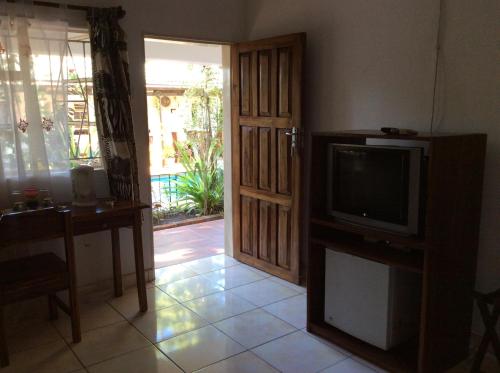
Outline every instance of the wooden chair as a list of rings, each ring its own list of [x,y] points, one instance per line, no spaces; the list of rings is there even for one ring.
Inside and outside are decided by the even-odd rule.
[[[76,275],[71,211],[67,210],[46,209],[37,211],[15,213],[4,215],[0,222],[0,248],[15,244],[33,242],[61,237],[64,239],[66,262],[53,253],[45,253],[8,261],[0,262],[0,367],[9,365],[8,351],[3,316],[3,309],[5,305],[41,296],[48,296],[49,314],[51,319],[56,319],[58,306],[70,316],[72,325],[72,336],[75,343],[80,342],[81,338],[80,320],[76,289]],[[69,290],[69,307],[56,296],[56,291]]]
[[[475,355],[471,370],[471,373],[479,373],[484,358],[487,352],[488,347],[490,343],[493,348],[493,351],[496,357],[500,369],[500,339],[496,331],[496,325],[500,317],[500,289],[487,294],[483,294],[475,291],[474,296],[482,317],[485,327],[485,332],[478,349]],[[489,306],[493,307],[492,308],[490,313]]]

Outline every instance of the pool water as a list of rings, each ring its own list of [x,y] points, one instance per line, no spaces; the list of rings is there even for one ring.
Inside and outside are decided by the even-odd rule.
[[[168,207],[172,205],[177,205],[180,201],[177,189],[176,182],[180,176],[184,174],[165,174],[163,175],[152,175],[150,179],[151,181],[151,187],[152,199],[153,203],[159,203],[165,207]]]
[[[172,175],[174,174],[171,175],[152,175],[151,178],[151,183],[155,182],[158,183],[168,184],[168,183],[178,179],[179,174]]]

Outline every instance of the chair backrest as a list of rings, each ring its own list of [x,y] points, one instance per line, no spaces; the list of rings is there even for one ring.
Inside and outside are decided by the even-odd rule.
[[[62,237],[67,238],[72,235],[71,210],[58,210],[54,208],[47,209],[6,214],[1,217],[0,224],[0,246],[7,246],[15,244],[44,240]]]

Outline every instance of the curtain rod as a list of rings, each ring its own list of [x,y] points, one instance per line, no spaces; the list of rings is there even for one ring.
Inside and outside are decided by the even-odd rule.
[[[34,0],[31,5],[52,8],[62,8],[64,7],[68,9],[73,10],[84,11],[89,13],[95,9],[104,9],[104,8],[84,6],[78,5],[67,4],[51,2],[43,1],[38,1]],[[118,20],[124,17],[126,13],[124,9],[120,6],[115,9],[118,9]],[[17,3],[17,0],[6,0],[6,2],[11,3]]]
[[[85,6],[66,4],[57,3],[53,2],[41,1],[34,1],[31,3],[35,6],[47,7],[54,8],[59,8],[66,7],[67,9],[74,10],[84,11],[86,12],[93,8],[86,6]],[[18,1],[14,0],[5,0],[9,3],[15,3]]]

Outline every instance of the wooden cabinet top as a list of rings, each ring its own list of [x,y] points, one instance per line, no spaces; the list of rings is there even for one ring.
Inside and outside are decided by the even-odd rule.
[[[472,136],[482,136],[486,137],[486,134],[478,133],[453,133],[435,132],[431,133],[427,132],[420,132],[416,135],[390,135],[377,130],[338,130],[340,131],[326,132],[312,132],[312,136],[317,137],[335,137],[368,138],[383,138],[388,139],[411,140],[429,141],[433,139],[447,137]]]

